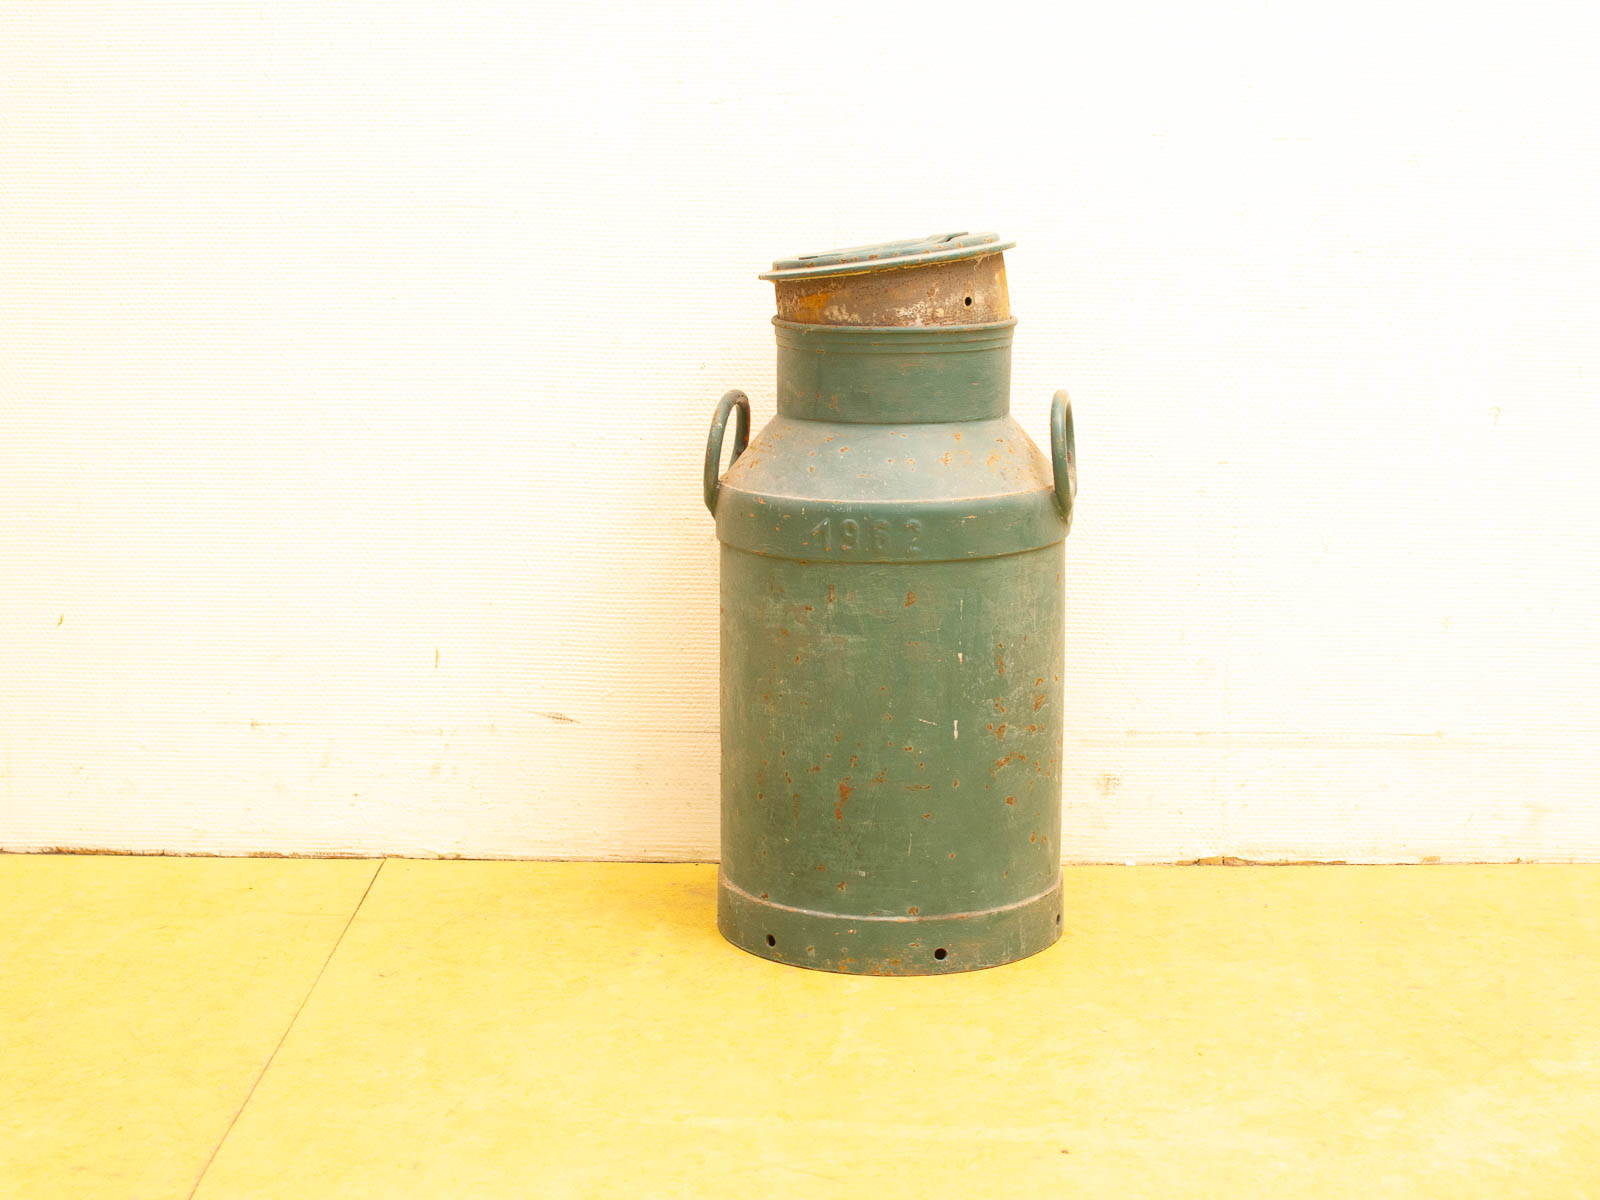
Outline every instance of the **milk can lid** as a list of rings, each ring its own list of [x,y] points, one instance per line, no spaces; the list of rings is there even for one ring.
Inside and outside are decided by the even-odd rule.
[[[1015,242],[1002,242],[996,233],[968,233],[963,231],[920,238],[853,247],[775,261],[771,271],[760,276],[763,280],[782,281],[863,273],[987,256],[1012,248]]]

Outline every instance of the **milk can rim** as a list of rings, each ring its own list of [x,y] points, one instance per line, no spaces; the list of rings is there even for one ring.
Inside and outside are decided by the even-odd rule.
[[[1010,347],[1017,322],[1015,318],[981,324],[946,326],[865,326],[825,325],[789,321],[774,316],[771,320],[780,347],[866,354],[953,353]]]
[[[851,247],[774,261],[772,270],[759,276],[763,280],[778,282],[841,275],[859,274],[988,256],[1015,247],[1015,241],[1002,241],[997,233],[969,233],[965,231]]]

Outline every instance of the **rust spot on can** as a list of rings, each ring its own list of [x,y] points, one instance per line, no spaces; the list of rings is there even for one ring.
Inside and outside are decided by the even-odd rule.
[[[838,801],[835,807],[835,818],[842,821],[844,804],[847,803],[853,790],[846,781],[841,781],[838,786]]]
[[[779,319],[800,323],[869,326],[894,325],[951,325],[1003,321],[1010,318],[1009,299],[1002,253],[992,252],[947,262],[915,265],[915,269],[860,271],[807,278],[774,279]]]
[[[1009,806],[1014,806],[1016,802],[1016,799],[1014,795],[1010,795],[1005,798],[1005,803]]]
[[[906,594],[906,598],[904,603],[904,607],[911,607],[917,603],[917,597],[915,592],[908,590]]]

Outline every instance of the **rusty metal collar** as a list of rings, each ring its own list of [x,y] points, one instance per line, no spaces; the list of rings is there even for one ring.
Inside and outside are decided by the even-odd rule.
[[[954,233],[838,250],[774,262],[774,270],[760,277],[774,282],[779,320],[814,325],[878,327],[982,325],[1011,319],[1002,251],[1015,245],[992,233]]]

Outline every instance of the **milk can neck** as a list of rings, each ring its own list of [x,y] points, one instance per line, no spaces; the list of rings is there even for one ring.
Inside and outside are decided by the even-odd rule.
[[[777,341],[777,405],[780,415],[793,419],[851,423],[911,424],[967,421],[1004,416],[1009,412],[1010,358],[1014,320],[963,326],[909,327],[825,326],[774,319]]]

